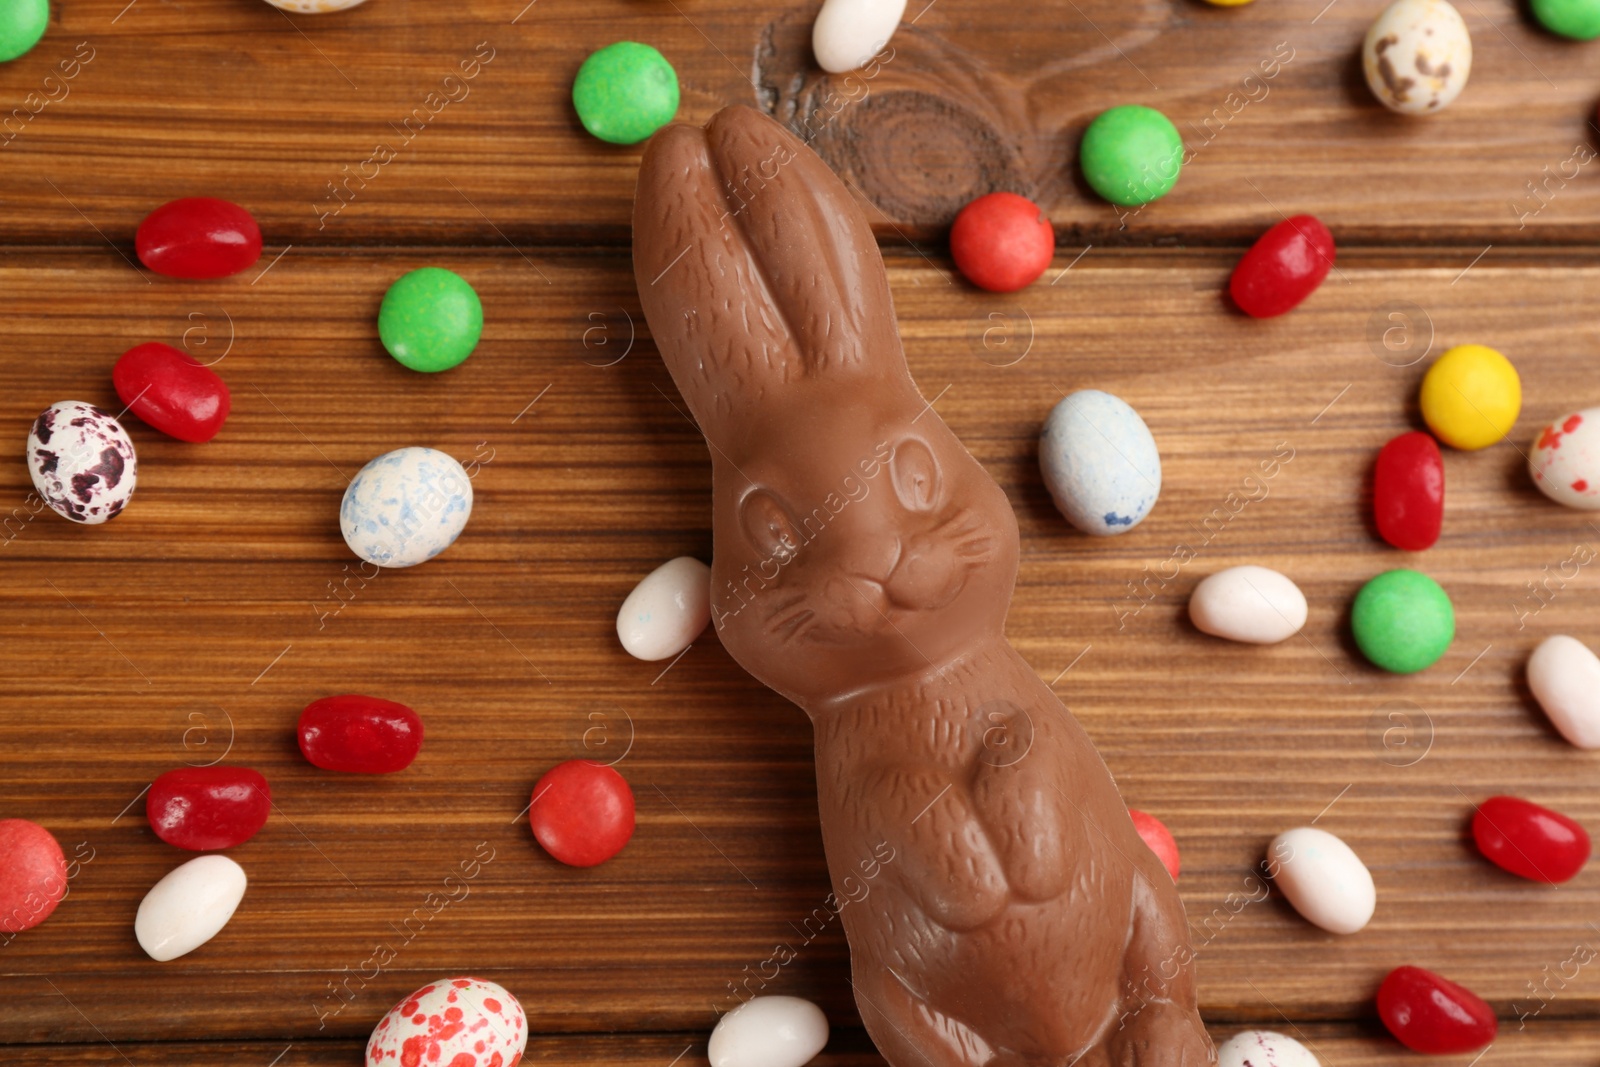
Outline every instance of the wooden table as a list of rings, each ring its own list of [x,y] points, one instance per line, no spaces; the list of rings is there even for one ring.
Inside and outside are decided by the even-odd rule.
[[[0,72],[0,186],[0,287],[8,304],[0,425],[19,449],[32,416],[61,398],[118,405],[108,369],[127,346],[160,339],[217,362],[236,407],[217,441],[186,446],[128,420],[142,459],[137,499],[110,527],[82,528],[28,510],[25,465],[0,464],[0,815],[42,821],[75,859],[69,898],[49,922],[0,946],[0,1063],[356,1064],[367,1032],[391,1002],[428,979],[468,971],[511,987],[531,1016],[535,1063],[704,1063],[706,1036],[737,984],[784,942],[799,953],[764,989],[816,999],[835,1025],[830,1067],[874,1062],[846,986],[847,947],[836,924],[803,944],[799,926],[826,895],[806,719],[740,671],[709,632],[667,671],[622,653],[612,623],[627,590],[666,557],[710,554],[708,456],[646,334],[630,270],[627,223],[639,150],[599,145],[578,129],[566,88],[587,51],[623,37],[656,43],[680,71],[686,120],[752,100],[800,123],[857,188],[883,239],[911,367],[926,396],[1011,496],[1023,528],[1023,562],[1008,633],[1098,742],[1131,804],[1163,817],[1180,841],[1205,1014],[1220,1037],[1247,1025],[1298,1033],[1331,1066],[1411,1062],[1374,1022],[1370,995],[1389,967],[1416,962],[1471,985],[1502,1014],[1502,1037],[1481,1062],[1575,1067],[1600,1062],[1600,967],[1571,963],[1600,947],[1600,872],[1555,889],[1514,880],[1477,857],[1465,832],[1472,802],[1502,791],[1530,796],[1600,829],[1595,758],[1564,745],[1530,699],[1522,664],[1540,638],[1561,631],[1600,644],[1596,614],[1600,523],[1550,504],[1528,483],[1520,450],[1547,418],[1600,401],[1600,183],[1594,179],[1595,48],[1545,36],[1508,0],[1462,0],[1478,51],[1471,87],[1445,116],[1405,122],[1368,99],[1355,56],[1375,0],[1266,0],[1232,11],[1185,0],[1063,0],[1020,6],[914,0],[893,61],[868,81],[823,80],[804,52],[813,4],[772,9],[730,0],[376,0],[343,15],[286,16],[259,0],[59,0],[45,41]],[[131,936],[137,901],[183,855],[152,837],[140,793],[162,770],[222,758],[261,769],[277,805],[265,832],[234,852],[252,883],[224,934],[182,960],[153,964]],[[1366,519],[1371,459],[1385,439],[1420,424],[1413,396],[1429,356],[1468,340],[1501,348],[1523,371],[1525,411],[1509,444],[1446,458],[1450,510],[1439,546],[1415,558],[1383,547]],[[1114,391],[1144,414],[1165,457],[1165,493],[1150,519],[1123,537],[1092,541],[1066,528],[1038,480],[1033,436],[1065,390]],[[476,460],[476,512],[461,542],[429,566],[361,581],[333,519],[347,479],[374,454],[415,443]],[[620,759],[639,802],[639,831],[620,858],[589,872],[558,867],[517,817],[542,770],[576,754]],[[940,234],[962,200],[1000,184],[1037,196],[1058,223],[1059,260],[1039,284],[1011,297],[984,295],[953,279]],[[1195,154],[1172,196],[1126,218],[1088,195],[1072,168],[1077,134],[1099,108],[1133,100],[1163,108]],[[229,196],[251,207],[269,236],[260,267],[228,281],[182,284],[133,267],[133,228],[156,203],[197,193]],[[488,326],[473,359],[443,377],[407,373],[378,347],[373,318],[388,282],[423,263],[459,270],[482,294]],[[1459,636],[1437,667],[1403,679],[1366,667],[1349,641],[1345,607],[1366,577],[1408,563],[1433,573],[1456,601]],[[1313,821],[1348,840],[1374,870],[1381,906],[1361,935],[1326,936],[1261,889],[1256,867],[1274,833]],[[291,729],[310,699],[348,691],[378,693],[420,709],[429,740],[411,770],[379,781],[320,773],[299,758]],[[1317,212],[1342,242],[1338,272],[1294,315],[1258,323],[1229,310],[1221,290],[1243,244],[1283,214]],[[1199,577],[1241,561],[1285,570],[1312,601],[1304,637],[1262,650],[1198,635],[1183,608]],[[444,877],[488,855],[464,888]]]

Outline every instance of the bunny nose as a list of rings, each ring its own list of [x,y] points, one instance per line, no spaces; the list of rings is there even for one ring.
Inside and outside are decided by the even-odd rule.
[[[898,606],[915,610],[930,610],[943,607],[955,598],[964,584],[964,574],[951,546],[936,538],[928,536],[916,536],[905,540],[900,558],[883,586],[891,602]]]

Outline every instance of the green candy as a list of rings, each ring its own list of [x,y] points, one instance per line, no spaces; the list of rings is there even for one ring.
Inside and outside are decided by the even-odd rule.
[[[614,144],[634,144],[644,140],[673,119],[680,103],[679,85],[674,69],[660,52],[648,45],[623,40],[592,53],[580,67],[572,89],[574,106],[584,127],[597,138]]]
[[[1432,665],[1444,654],[1454,637],[1455,625],[1453,608],[1447,593],[1431,578],[1412,569],[1395,569],[1371,578],[1356,596],[1352,612],[1352,631],[1363,654],[1376,666],[1395,673],[1413,674]]]
[[[398,362],[413,370],[432,373],[447,370],[460,364],[472,353],[481,335],[483,324],[482,304],[472,287],[461,276],[442,268],[424,267],[405,274],[389,288],[380,307],[378,326],[383,346]]]
[[[13,60],[25,54],[35,46],[45,33],[49,18],[49,0],[0,0],[0,62]]]
[[[1546,29],[1558,35],[1580,40],[1590,40],[1600,36],[1600,0],[1531,0],[1532,13]]]
[[[1127,206],[1137,206],[1157,200],[1171,190],[1178,180],[1184,150],[1181,135],[1160,111],[1137,105],[1113,107],[1097,116],[1085,131],[1080,147],[1080,164],[1085,178],[1098,194],[1112,203]]]

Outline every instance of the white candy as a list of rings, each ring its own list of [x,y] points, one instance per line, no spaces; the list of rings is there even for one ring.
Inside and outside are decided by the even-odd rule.
[[[394,1005],[371,1032],[364,1062],[371,1067],[404,1067],[407,1063],[441,1067],[469,1063],[476,1067],[516,1065],[525,1050],[528,1035],[525,1013],[517,999],[503,987],[491,981],[469,977],[433,981]]]
[[[247,885],[246,873],[236,862],[221,854],[208,854],[189,861],[172,870],[152,887],[142,900],[135,919],[135,934],[140,945],[154,961],[167,961],[187,954],[213,938],[230,920],[243,896]]]
[[[366,0],[268,0],[268,2],[283,10],[300,13],[324,13],[345,10],[359,5]]]
[[[1217,1067],[1320,1067],[1319,1061],[1308,1049],[1291,1037],[1272,1031],[1259,1030],[1241,1032],[1217,1048]]]
[[[1534,651],[1527,665],[1528,684],[1538,702],[1559,732],[1574,746],[1584,749],[1600,749],[1600,658],[1576,638],[1556,634],[1544,640]]]
[[[118,515],[130,500],[137,482],[137,463],[133,443],[120,423],[108,413],[83,401],[62,401],[44,410],[33,423],[28,437],[26,457],[34,487],[44,503],[66,518],[87,525],[101,524]]]
[[[1197,585],[1191,597],[1189,609],[1192,622],[1201,632],[1235,641],[1259,644],[1277,643],[1297,633],[1307,619],[1307,603],[1303,594],[1291,580],[1277,571],[1254,565],[1244,565],[1229,568],[1208,576]]]
[[[1148,515],[1158,499],[1161,482],[1161,465],[1156,443],[1146,423],[1130,405],[1109,393],[1088,389],[1072,393],[1057,404],[1045,421],[1039,440],[1039,460],[1044,481],[1058,509],[1079,531],[1098,536],[1121,534],[1131,529]]]
[[[1375,97],[1390,110],[1409,115],[1431,115],[1449,105],[1466,86],[1472,63],[1472,45],[1466,25],[1458,11],[1446,0],[1397,0],[1378,17],[1367,32],[1363,48],[1363,68],[1369,86]]]
[[[1533,441],[1529,456],[1530,473],[1536,485],[1548,498],[1568,507],[1586,510],[1600,509],[1600,408],[1590,408],[1565,415],[1544,427]]]
[[[863,66],[883,49],[898,27],[906,6],[906,0],[825,0],[813,26],[813,50],[819,66],[829,73],[843,73]]]
[[[1376,892],[1371,874],[1353,850],[1335,835],[1313,827],[1301,827],[1284,833],[1275,838],[1268,850],[1269,871],[1280,889],[1299,913],[1310,922],[1333,933],[1350,934],[1361,930],[1370,920],[1375,910]]]
[[[433,558],[450,546],[462,532],[472,511],[473,495],[471,480],[459,462],[447,454],[430,448],[413,446],[392,451],[370,461],[352,480],[341,503],[340,520],[343,536],[353,553],[380,567],[401,568],[414,566]]]
[[[622,604],[617,617],[617,632],[624,649],[631,655],[644,661],[657,661],[678,655],[701,634],[710,621],[710,567],[693,557],[678,557],[663,564],[639,582]]]
[[[785,996],[755,997],[722,1016],[714,1028],[709,1041],[708,1056],[711,1067],[800,1067],[816,1056],[828,1042],[829,1027],[825,1016],[815,1004],[800,998]]]

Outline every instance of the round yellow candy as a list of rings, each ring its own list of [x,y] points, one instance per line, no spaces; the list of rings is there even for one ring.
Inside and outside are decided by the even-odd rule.
[[[1513,365],[1499,351],[1480,345],[1468,344],[1450,348],[1430,367],[1421,384],[1420,407],[1427,425],[1442,442],[1455,448],[1468,451],[1481,449],[1500,441],[1512,428],[1520,412],[1521,400],[1520,379]]]

